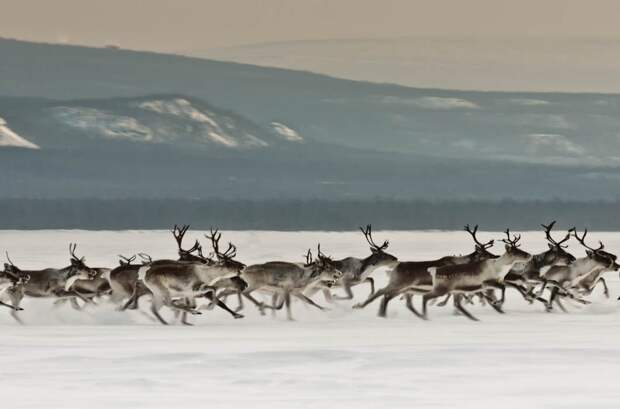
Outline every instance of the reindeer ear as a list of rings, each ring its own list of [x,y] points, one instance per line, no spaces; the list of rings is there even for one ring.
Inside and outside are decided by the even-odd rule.
[[[508,252],[511,250],[511,246],[507,244],[505,244],[505,251]]]
[[[548,244],[549,249],[554,249],[555,246],[553,244],[549,243]]]
[[[592,258],[594,254],[594,252],[590,250],[586,250],[586,253],[588,257]]]

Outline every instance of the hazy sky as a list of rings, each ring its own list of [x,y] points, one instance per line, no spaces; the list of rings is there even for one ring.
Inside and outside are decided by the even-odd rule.
[[[619,33],[620,1],[614,0],[375,0],[144,0],[0,0],[0,36],[51,42],[64,42],[93,45],[117,44],[129,48],[166,51],[200,49],[276,41],[339,38],[379,38],[403,36],[573,36],[616,37]]]

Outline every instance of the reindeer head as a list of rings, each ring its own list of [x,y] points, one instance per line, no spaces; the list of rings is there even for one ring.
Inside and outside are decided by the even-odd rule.
[[[372,253],[368,261],[368,264],[376,268],[383,267],[391,267],[395,265],[398,261],[396,257],[390,254],[385,251],[389,245],[389,243],[386,239],[380,247],[375,243],[372,237],[372,228],[370,224],[365,227],[365,229],[361,227],[360,228],[366,240],[370,246],[371,253]]]
[[[306,255],[306,267],[312,267],[312,276],[324,286],[331,287],[342,277],[342,273],[335,265],[333,260],[322,252],[319,244],[318,243],[317,252],[317,258],[313,260],[311,251],[309,249]]]
[[[604,268],[609,270],[618,271],[620,267],[616,261],[618,257],[614,254],[604,251],[604,244],[599,240],[599,247],[595,249],[591,247],[585,243],[585,238],[587,234],[587,229],[585,229],[583,234],[580,238],[577,231],[574,227],[572,230],[574,234],[574,236],[582,246],[586,248],[587,257],[591,259]]]
[[[14,265],[9,256],[7,251],[6,256],[8,263],[4,263],[4,270],[0,274],[0,281],[10,284],[11,288],[26,284],[30,279],[30,275],[24,272]]]
[[[246,265],[234,259],[236,256],[236,246],[229,242],[226,251],[222,252],[219,247],[219,242],[221,238],[221,233],[217,230],[210,229],[210,235],[205,235],[211,242],[214,253],[217,259],[217,265],[221,268],[228,270],[232,270],[239,274],[246,266]]]
[[[517,243],[521,240],[521,235],[513,235],[512,238],[509,229],[506,229],[505,233],[507,238],[502,240],[505,244],[505,252],[504,256],[509,263],[522,262],[526,262],[533,258],[531,254],[519,248],[520,244]]]
[[[549,249],[543,255],[543,263],[547,265],[568,265],[575,261],[575,257],[564,250],[568,245],[563,244],[568,241],[571,235],[572,229],[569,230],[564,238],[558,242],[551,236],[551,231],[556,222],[557,221],[552,221],[549,225],[541,224],[541,225],[545,230],[546,237]]]
[[[91,280],[97,277],[97,271],[89,267],[85,263],[85,257],[78,257],[75,253],[76,247],[77,249],[77,244],[70,243],[69,247],[70,255],[70,263],[69,271],[66,278],[73,278],[73,281],[78,280]]]
[[[468,223],[464,228],[465,231],[469,233],[472,237],[475,243],[475,251],[464,257],[469,258],[463,262],[465,263],[469,262],[482,261],[488,259],[498,258],[498,256],[487,250],[492,248],[494,244],[494,240],[490,240],[485,243],[479,241],[476,236],[479,226],[477,225],[474,226],[473,231]]]

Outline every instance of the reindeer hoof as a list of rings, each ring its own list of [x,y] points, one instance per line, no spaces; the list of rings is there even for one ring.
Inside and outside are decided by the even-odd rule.
[[[244,318],[244,315],[240,314],[234,314],[233,317],[235,319],[239,319]]]
[[[362,307],[362,305],[358,303],[359,304],[355,304],[351,307],[354,309],[361,309]],[[620,301],[620,298],[619,299]]]

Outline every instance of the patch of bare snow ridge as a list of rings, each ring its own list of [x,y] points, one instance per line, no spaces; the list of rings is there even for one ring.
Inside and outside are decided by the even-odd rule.
[[[425,109],[441,110],[460,109],[480,109],[480,106],[474,102],[465,99],[452,97],[435,97],[431,96],[411,98],[392,96],[385,96],[381,98],[382,103],[413,106]]]
[[[24,138],[9,128],[7,123],[4,119],[0,117],[0,146],[5,146],[18,147],[32,149],[40,149],[40,147]]]
[[[138,107],[142,109],[152,111],[161,114],[171,115],[198,123],[206,127],[206,136],[213,142],[228,147],[237,147],[241,144],[239,140],[227,132],[235,127],[231,121],[225,121],[223,125],[213,118],[215,115],[208,111],[202,111],[193,106],[190,101],[182,98],[177,98],[169,100],[153,100],[140,103]],[[245,144],[256,146],[267,146],[267,143],[253,135],[244,132]]]
[[[69,126],[95,132],[107,138],[114,139],[125,139],[138,142],[154,142],[154,135],[151,129],[132,117],[112,114],[98,109],[78,107],[58,107],[53,109],[53,115],[59,120]]]
[[[295,142],[299,142],[303,141],[303,138],[298,132],[283,124],[278,122],[272,122],[271,125],[274,130],[281,136],[283,136],[286,140]]]

